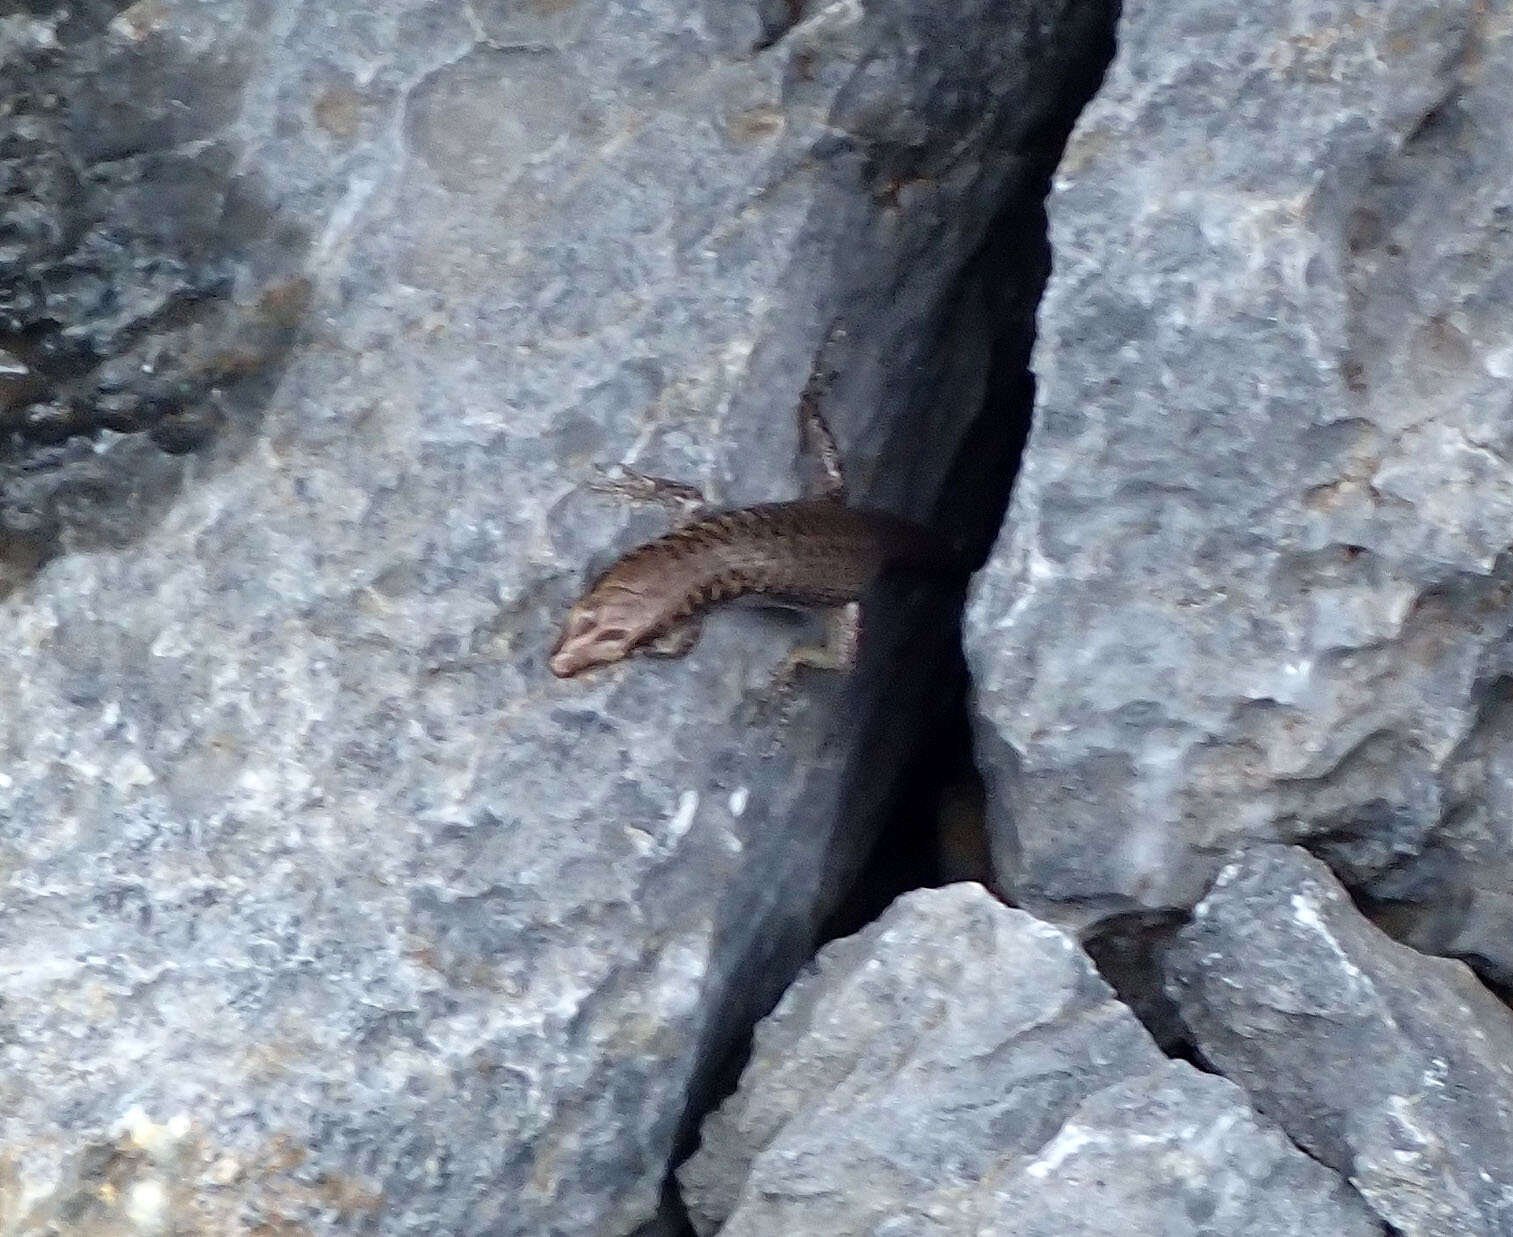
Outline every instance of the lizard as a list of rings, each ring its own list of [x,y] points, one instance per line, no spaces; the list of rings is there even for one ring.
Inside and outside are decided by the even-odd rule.
[[[768,603],[826,610],[828,636],[823,644],[800,645],[789,651],[777,674],[777,686],[785,689],[802,666],[841,671],[854,667],[860,638],[862,595],[884,571],[901,569],[963,580],[968,573],[958,552],[941,536],[922,525],[880,510],[850,506],[837,443],[819,410],[820,395],[831,377],[817,365],[799,400],[800,442],[819,463],[819,491],[799,499],[712,511],[696,487],[628,471],[618,480],[600,480],[593,488],[635,500],[658,502],[674,512],[674,526],[668,533],[627,552],[601,573],[571,607],[549,660],[550,672],[563,679],[623,659],[638,650],[657,656],[682,656],[697,642],[704,612],[717,605],[748,597]]]

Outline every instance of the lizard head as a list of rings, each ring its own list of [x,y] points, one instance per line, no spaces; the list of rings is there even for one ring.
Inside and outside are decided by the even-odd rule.
[[[567,615],[563,629],[549,661],[549,668],[557,677],[570,677],[593,666],[622,660],[637,646],[656,634],[664,619],[660,609],[639,592],[622,586],[607,585],[594,588],[574,605]]]

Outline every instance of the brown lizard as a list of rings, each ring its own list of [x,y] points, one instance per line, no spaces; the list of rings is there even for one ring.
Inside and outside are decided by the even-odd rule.
[[[820,493],[800,499],[709,513],[698,490],[667,480],[629,473],[623,480],[598,483],[595,488],[669,506],[679,519],[672,531],[625,554],[601,574],[571,608],[548,665],[555,675],[566,678],[598,665],[619,661],[638,649],[660,656],[682,656],[697,642],[702,613],[712,606],[747,596],[774,603],[827,609],[827,639],[824,645],[802,645],[790,651],[777,678],[784,685],[801,666],[847,670],[854,664],[860,630],[860,599],[871,582],[886,570],[903,569],[964,579],[967,573],[958,554],[941,537],[925,527],[881,511],[848,506],[838,448],[816,405],[825,382],[818,367],[799,401],[801,439],[821,465]]]

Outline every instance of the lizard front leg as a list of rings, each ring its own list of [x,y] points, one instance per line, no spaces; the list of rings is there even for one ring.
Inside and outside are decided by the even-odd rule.
[[[708,505],[702,492],[695,487],[667,479],[647,475],[622,467],[615,476],[602,472],[589,485],[596,492],[615,495],[635,503],[654,503],[668,510],[675,528],[682,527],[698,519],[708,511]]]
[[[675,658],[685,656],[691,650],[700,638],[702,627],[701,618],[695,616],[681,622],[641,647],[648,656],[667,658]]]

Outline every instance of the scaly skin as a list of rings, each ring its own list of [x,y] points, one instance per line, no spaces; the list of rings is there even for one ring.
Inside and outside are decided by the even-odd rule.
[[[829,496],[766,504],[709,514],[628,552],[602,574],[572,608],[549,664],[554,675],[567,678],[596,665],[619,661],[640,647],[676,655],[687,651],[697,638],[696,617],[711,606],[753,594],[803,606],[838,607],[858,602],[869,584],[885,570],[896,569],[961,576],[958,558],[941,538],[923,527],[883,512],[853,508]],[[830,664],[810,656],[809,664]]]

